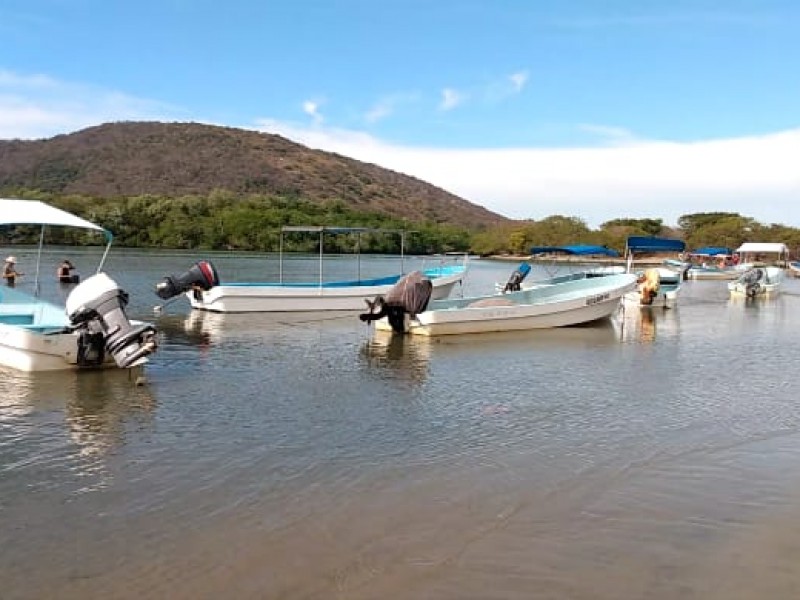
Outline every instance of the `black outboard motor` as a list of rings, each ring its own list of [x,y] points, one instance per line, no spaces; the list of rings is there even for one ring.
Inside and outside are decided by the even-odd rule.
[[[759,268],[751,268],[740,277],[739,281],[744,287],[746,297],[752,299],[758,294],[761,288],[761,281],[764,275],[764,271]]]
[[[94,366],[103,364],[106,352],[110,352],[119,368],[127,368],[144,364],[157,347],[156,330],[152,325],[144,323],[134,326],[127,318],[124,309],[128,302],[128,295],[118,287],[116,283],[104,273],[99,273],[87,279],[72,291],[66,300],[66,311],[72,325],[72,330],[79,332],[78,364],[84,366]]]
[[[521,263],[518,267],[512,274],[502,291],[502,293],[521,291],[521,284],[531,270],[531,266],[527,263]]]
[[[212,263],[208,261],[203,260],[197,262],[185,272],[179,275],[171,275],[164,278],[161,282],[156,285],[156,294],[160,297],[165,300],[169,299],[192,289],[199,289],[207,291],[220,283],[219,275]]]
[[[387,317],[393,331],[403,334],[406,330],[406,315],[413,317],[426,310],[432,293],[433,286],[431,281],[418,271],[414,271],[402,277],[384,296],[377,296],[374,301],[365,300],[370,311],[359,315],[360,321],[369,322]]]

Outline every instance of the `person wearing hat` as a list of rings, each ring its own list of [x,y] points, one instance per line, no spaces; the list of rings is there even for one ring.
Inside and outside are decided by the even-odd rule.
[[[6,258],[3,273],[3,277],[6,281],[6,284],[10,287],[15,287],[16,278],[23,275],[23,273],[16,271],[15,264],[16,266],[16,259],[13,255]]]

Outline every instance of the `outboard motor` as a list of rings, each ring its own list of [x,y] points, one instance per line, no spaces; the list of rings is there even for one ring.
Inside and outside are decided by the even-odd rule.
[[[512,274],[502,291],[502,293],[521,291],[521,284],[531,270],[531,266],[527,263],[521,263],[518,267]]]
[[[203,260],[197,262],[185,272],[179,275],[171,275],[164,278],[161,282],[156,285],[156,294],[163,299],[166,300],[193,289],[207,291],[220,283],[219,275],[212,263],[208,261]]]
[[[360,321],[369,322],[387,317],[393,331],[403,334],[406,330],[406,315],[413,318],[418,314],[425,311],[431,296],[433,287],[432,282],[419,271],[414,271],[402,277],[384,296],[377,296],[374,301],[365,300],[370,311],[359,315]]]
[[[744,288],[745,294],[747,298],[755,298],[761,290],[761,281],[764,275],[764,271],[759,268],[753,268],[748,270],[740,277],[739,282]]]
[[[100,273],[90,277],[76,287],[69,295],[66,301],[66,310],[74,331],[79,333],[79,341],[78,364],[84,366],[99,365],[103,363],[106,351],[111,353],[117,365],[121,368],[133,367],[146,362],[146,357],[156,350],[157,345],[155,328],[151,324],[132,325],[125,313],[124,308],[128,302],[128,295],[106,274]]]
[[[648,306],[652,304],[660,289],[660,274],[658,269],[652,268],[653,269],[648,269],[641,274],[637,280],[639,285],[640,299],[640,304]]]

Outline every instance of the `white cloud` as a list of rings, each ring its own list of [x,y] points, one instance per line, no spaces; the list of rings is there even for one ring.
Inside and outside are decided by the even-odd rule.
[[[680,215],[701,212],[726,211],[741,213],[766,223],[775,222],[800,227],[800,175],[795,158],[800,155],[800,129],[761,136],[682,143],[634,141],[626,145],[612,147],[557,149],[538,148],[520,149],[473,149],[455,150],[391,145],[362,133],[338,130],[307,130],[276,122],[263,122],[258,124],[261,130],[280,134],[311,147],[335,152],[417,177],[509,217],[538,219],[555,214],[581,217],[593,226],[617,217],[663,218],[667,224],[675,224]]]
[[[522,91],[528,80],[530,74],[526,71],[520,71],[510,75],[508,79],[511,83],[514,91],[518,93]]]
[[[449,111],[463,103],[466,99],[466,95],[452,88],[446,88],[442,90],[441,97],[441,101],[439,107],[441,111]]]
[[[608,146],[583,148],[449,149],[392,145],[365,133],[321,126],[320,102],[310,100],[302,107],[315,121],[311,127],[261,119],[253,128],[276,133],[312,147],[332,151],[414,176],[512,218],[542,218],[556,213],[584,218],[592,227],[616,217],[656,217],[674,225],[680,215],[697,212],[726,211],[738,212],[766,223],[775,222],[800,227],[800,171],[796,165],[800,150],[800,128],[759,136],[680,143],[642,140],[623,128],[583,123],[576,127],[604,138]],[[24,75],[0,70],[0,139],[47,137],[110,121],[129,120],[189,120],[187,115],[168,105],[88,85],[63,82],[44,75]],[[453,89],[449,102],[457,104],[462,97]]]
[[[302,103],[303,112],[312,117],[315,124],[319,125],[324,121],[324,117],[322,115],[319,111],[321,102],[313,100],[307,100]]]
[[[175,120],[181,118],[178,109],[167,104],[85,84],[64,82],[41,74],[25,75],[6,70],[0,70],[0,139],[23,139],[40,138],[68,132],[109,121],[132,120]]]
[[[369,124],[373,124],[390,116],[402,105],[410,104],[419,100],[419,94],[415,92],[400,92],[382,97],[378,102],[364,114],[364,121]]]

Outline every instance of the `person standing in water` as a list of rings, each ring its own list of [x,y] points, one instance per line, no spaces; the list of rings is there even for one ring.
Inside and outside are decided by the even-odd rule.
[[[16,278],[23,275],[23,273],[16,271],[16,258],[13,256],[8,256],[5,261],[3,273],[3,277],[9,287],[15,287]]]
[[[65,259],[59,266],[57,270],[57,277],[60,283],[76,283],[77,276],[72,274],[72,272],[75,268],[73,264],[69,260]]]

